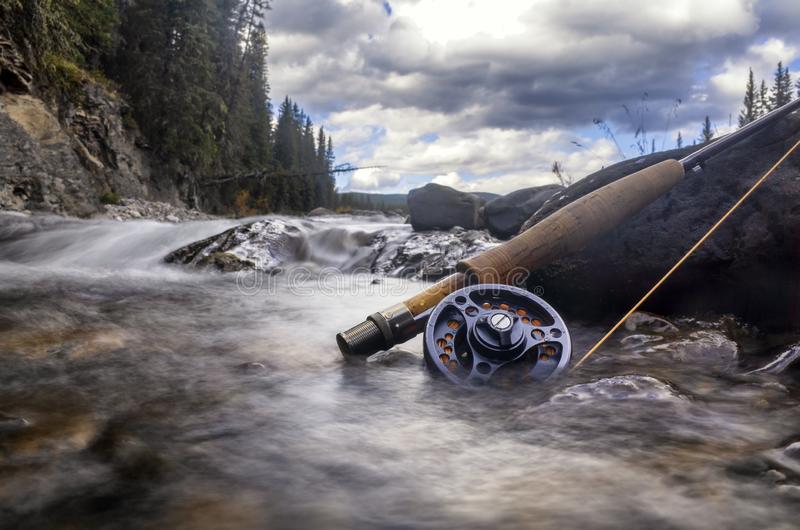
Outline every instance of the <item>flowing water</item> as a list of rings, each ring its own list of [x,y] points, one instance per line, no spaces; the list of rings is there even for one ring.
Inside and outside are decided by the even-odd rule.
[[[797,528],[800,497],[791,457],[782,468],[769,459],[800,434],[800,392],[789,376],[745,375],[747,364],[757,365],[774,353],[762,339],[748,338],[738,359],[728,359],[730,342],[685,337],[649,350],[614,341],[581,371],[539,386],[463,390],[430,376],[423,367],[419,337],[394,354],[363,362],[344,362],[332,340],[336,332],[424,287],[420,282],[347,275],[320,279],[311,265],[303,275],[282,274],[253,278],[186,269],[160,262],[167,252],[235,225],[233,221],[207,221],[174,225],[146,221],[126,222],[7,218],[0,233],[0,528],[412,528]],[[407,237],[408,228],[391,220],[324,219],[296,222],[308,236],[313,265],[346,267],[362,249],[365,234],[383,229]],[[570,327],[576,351],[581,352],[604,330],[599,322]]]

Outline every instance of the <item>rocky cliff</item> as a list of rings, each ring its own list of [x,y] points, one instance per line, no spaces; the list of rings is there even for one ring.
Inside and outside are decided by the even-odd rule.
[[[44,97],[12,42],[0,37],[0,136],[4,140],[0,145],[0,210],[36,210],[68,215],[87,216],[101,211],[101,199],[113,201],[120,196],[179,202],[179,190],[167,179],[161,178],[152,171],[146,146],[137,131],[125,101],[113,90],[89,78],[82,80],[76,93],[67,98]]]

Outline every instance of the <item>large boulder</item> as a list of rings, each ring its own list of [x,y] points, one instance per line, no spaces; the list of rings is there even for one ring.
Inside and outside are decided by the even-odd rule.
[[[410,191],[407,198],[411,224],[414,230],[419,231],[439,229],[444,230],[457,226],[467,229],[480,228],[480,218],[477,212],[482,205],[482,199],[475,195],[458,191],[449,187],[433,183],[429,183],[422,187]]]
[[[224,272],[255,269],[265,271],[273,271],[285,264],[306,259],[309,251],[307,238],[298,227],[278,219],[271,219],[240,225],[213,236],[190,244],[173,251],[164,258],[165,262],[215,269]]]
[[[483,207],[483,217],[487,228],[496,238],[507,239],[517,234],[524,222],[528,219],[551,197],[557,192],[564,189],[561,185],[554,184],[542,186],[526,188],[518,190],[490,201]]]
[[[622,314],[658,280],[754,182],[800,138],[800,114],[787,118],[707,162],[702,172],[689,174],[674,188],[614,231],[594,241],[581,251],[533,272],[528,285],[543,288],[545,298],[570,317],[613,319]],[[683,266],[648,302],[645,309],[662,314],[715,312],[734,314],[763,328],[800,329],[800,156],[789,158]],[[533,224],[587,193],[636,170],[666,158],[680,158],[690,152],[690,148],[643,157],[612,166],[589,176],[552,197],[530,220]]]
[[[307,216],[311,217],[326,216],[335,215],[335,212],[327,208],[321,207],[317,207],[308,212]]]

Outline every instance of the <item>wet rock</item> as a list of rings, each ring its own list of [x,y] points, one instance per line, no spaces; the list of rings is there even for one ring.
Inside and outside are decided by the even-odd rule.
[[[795,481],[800,480],[800,441],[791,443],[783,448],[769,450],[762,454],[768,464],[782,473],[790,477]]]
[[[92,356],[119,350],[125,347],[129,337],[123,330],[115,329],[66,328],[59,329],[31,331],[23,330],[14,333],[4,334],[0,341],[0,347],[7,351],[33,358],[52,356],[66,357],[72,359]]]
[[[800,463],[800,441],[792,443],[783,449],[783,453],[788,457],[798,460]]]
[[[24,418],[8,415],[0,412],[0,433],[15,431],[22,429],[30,425],[30,422]]]
[[[625,375],[601,379],[594,382],[571,386],[551,397],[549,402],[556,403],[587,403],[599,400],[615,400],[679,401],[683,399],[680,395],[670,384],[649,376],[633,375]]]
[[[542,206],[544,202],[557,192],[564,188],[559,185],[547,185],[543,186],[526,188],[518,190],[490,201],[482,209],[482,214],[486,227],[493,236],[502,239],[507,239],[517,234],[522,224]]]
[[[637,334],[624,337],[620,341],[624,348],[629,349],[640,349],[645,346],[654,342],[664,341],[664,337],[656,335]]]
[[[800,500],[800,485],[788,484],[777,486],[778,492],[785,496],[795,499]]]
[[[389,240],[382,234],[378,234],[372,243],[376,256],[371,267],[373,273],[404,277],[413,277],[434,279],[453,273],[457,262],[496,246],[499,242],[484,231],[462,229],[456,227],[447,232],[425,232],[417,233],[399,243]]]
[[[0,442],[0,451],[16,458],[48,458],[55,454],[66,452],[76,452],[86,449],[97,436],[97,422],[91,414],[83,413],[62,412],[56,409],[52,411],[44,411],[36,412],[26,428],[7,433]]]
[[[369,356],[366,360],[367,365],[378,366],[376,365],[389,366],[401,365],[406,366],[420,366],[423,360],[422,356],[413,352],[399,348],[393,348],[387,351],[382,351]]]
[[[307,215],[310,217],[336,215],[333,211],[323,207],[318,207],[311,210]]]
[[[750,373],[756,373],[761,372],[765,373],[778,374],[784,373],[788,369],[800,361],[800,343],[791,347],[776,357],[773,361],[762,367]]]
[[[678,332],[678,327],[666,319],[653,314],[639,311],[632,314],[625,322],[625,328],[630,331],[648,331],[662,334]]]
[[[782,482],[786,480],[786,475],[774,469],[770,469],[764,474],[764,478],[771,483],[776,484]]]
[[[609,234],[594,241],[579,252],[561,258],[549,266],[533,271],[529,284],[545,286],[549,303],[571,309],[573,319],[605,317],[610,312],[623,313],[722,215],[766,169],[800,138],[800,114],[795,113],[707,162],[702,173],[688,175],[669,192]],[[800,157],[791,157],[770,177],[769,185],[760,188],[670,280],[648,303],[648,307],[660,314],[731,313],[764,329],[800,330],[800,321],[797,317],[797,272],[800,268],[797,238],[800,226]],[[690,148],[640,157],[610,166],[579,181],[553,196],[526,224],[532,225],[585,194],[634,171],[668,158],[680,158],[690,152]],[[585,300],[602,300],[603,304],[587,304]]]
[[[262,372],[266,371],[266,367],[263,363],[259,362],[246,362],[239,365],[239,369],[243,372],[249,374],[253,374]]]
[[[410,191],[408,195],[408,205],[411,223],[414,230],[420,231],[440,229],[445,230],[458,226],[468,229],[476,229],[480,226],[478,211],[482,204],[482,199],[475,195],[458,191],[452,188],[433,183],[429,183],[422,187]]]
[[[298,227],[276,219],[271,219],[237,226],[221,233],[173,251],[164,258],[166,262],[184,264],[204,268],[210,267],[226,272],[250,269],[271,271],[283,264],[305,259],[308,253],[308,244],[305,236]]]
[[[210,255],[204,256],[197,262],[197,266],[207,268],[213,268],[223,272],[232,272],[255,269],[257,265],[253,261],[242,259],[234,254],[225,252],[212,252]]]
[[[729,339],[723,334],[715,331],[705,330],[698,330],[690,333],[685,337],[648,347],[646,351],[650,353],[665,354],[675,362],[688,363],[709,366],[723,370],[729,370],[735,368],[738,358],[739,349],[737,343]]]

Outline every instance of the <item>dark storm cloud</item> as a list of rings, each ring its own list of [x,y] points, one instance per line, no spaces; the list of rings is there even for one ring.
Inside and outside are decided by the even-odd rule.
[[[291,88],[319,113],[379,104],[389,108],[411,107],[450,114],[477,106],[486,108],[471,117],[474,126],[525,128],[588,126],[595,117],[627,123],[622,104],[634,106],[646,92],[651,114],[666,116],[676,98],[682,99],[681,120],[699,121],[705,114],[722,115],[729,110],[730,101],[692,100],[690,92],[717,70],[726,57],[742,55],[753,42],[790,33],[797,20],[798,2],[768,2],[758,4],[754,10],[744,1],[732,12],[732,2],[724,2],[729,12],[714,14],[713,8],[689,8],[696,20],[642,8],[638,2],[542,2],[521,17],[525,32],[500,39],[485,35],[444,43],[428,42],[414,21],[402,16],[401,2],[394,2],[394,13],[389,17],[382,1],[293,0],[276,6],[267,21],[280,45],[270,58],[274,70],[293,72]],[[459,13],[453,13],[453,23],[457,22]]]

